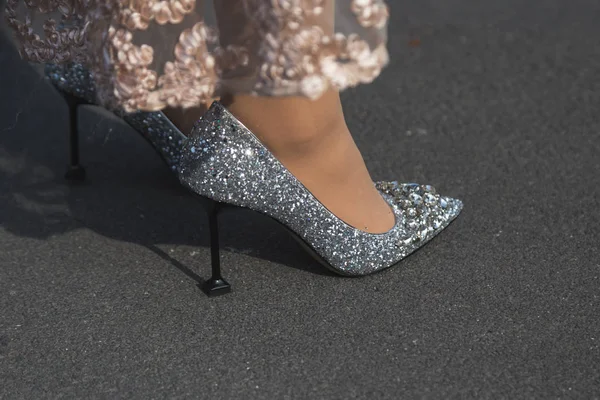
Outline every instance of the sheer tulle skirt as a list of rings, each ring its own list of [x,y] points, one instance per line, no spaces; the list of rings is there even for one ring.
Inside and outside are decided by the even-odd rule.
[[[7,0],[6,17],[15,34],[21,54],[28,61],[40,63],[65,64],[73,62],[83,64],[93,75],[99,102],[110,108],[153,111],[169,106],[186,108],[205,103],[226,93],[248,93],[273,96],[304,96],[315,99],[331,87],[340,90],[374,80],[387,62],[386,35],[388,8],[382,0],[76,0]]]

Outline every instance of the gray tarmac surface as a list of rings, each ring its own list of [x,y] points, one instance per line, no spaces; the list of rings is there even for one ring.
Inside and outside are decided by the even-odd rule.
[[[67,122],[66,105],[33,68],[21,62],[5,37],[0,38],[0,398],[229,398],[252,399],[313,398],[341,399],[358,398],[600,398],[600,1],[526,1],[425,0],[416,2],[394,1],[390,35],[391,64],[374,84],[343,93],[348,121],[374,178],[431,183],[446,194],[465,200],[464,213],[435,240],[391,270],[359,279],[337,277],[324,270],[271,220],[249,213],[228,214],[222,219],[223,266],[235,292],[220,298],[207,298],[195,285],[208,275],[207,225],[202,209],[181,187],[139,135],[107,113],[90,107],[84,112],[82,153],[89,179],[85,186],[71,187],[63,182]]]

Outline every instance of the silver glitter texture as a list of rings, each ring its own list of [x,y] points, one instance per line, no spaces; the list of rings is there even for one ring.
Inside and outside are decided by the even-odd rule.
[[[170,168],[175,171],[179,163],[182,146],[186,138],[169,120],[162,112],[148,112],[140,111],[133,113],[125,113],[118,110],[112,111],[121,118],[144,137],[155,149]],[[49,81],[60,91],[74,96],[89,104],[97,104],[93,75],[80,64],[72,63],[67,65],[60,65],[46,64],[45,73]]]
[[[396,223],[389,232],[378,234],[369,233],[350,226],[338,218],[323,205],[262,145],[260,141],[219,103],[214,103],[206,115],[198,121],[184,147],[179,170],[180,182],[197,194],[217,201],[251,209],[265,214],[275,219],[293,231],[321,257],[332,270],[343,275],[365,275],[390,267],[429,241],[455,218],[462,208],[462,201],[438,195],[434,188],[428,185],[400,184],[393,182],[380,182],[375,185],[395,213]]]
[[[179,131],[162,112],[146,112],[138,111],[138,112],[120,115],[130,126],[141,134],[157,151],[168,166],[175,172],[180,161],[181,152],[186,139],[185,135]]]
[[[87,103],[92,104],[96,104],[96,93],[93,76],[81,64],[73,63],[63,65],[45,64],[45,73],[46,77],[52,84],[56,88],[60,91],[74,96],[82,100]]]

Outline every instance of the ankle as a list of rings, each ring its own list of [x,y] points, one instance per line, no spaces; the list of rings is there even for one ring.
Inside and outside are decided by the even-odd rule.
[[[168,107],[163,110],[163,112],[168,119],[185,135],[189,135],[196,121],[205,113],[208,108],[205,104],[200,106],[185,109]]]
[[[339,97],[336,92],[332,92],[315,101],[296,97],[280,98],[275,98],[248,96],[233,96],[227,106],[230,112],[259,137],[262,142],[275,154],[294,154],[299,157],[310,153],[343,134],[349,134],[339,102]]]

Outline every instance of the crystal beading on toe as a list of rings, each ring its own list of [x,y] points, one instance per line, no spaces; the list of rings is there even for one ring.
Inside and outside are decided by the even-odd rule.
[[[381,182],[376,185],[383,197],[392,207],[396,220],[394,227],[388,232],[380,234],[368,233],[348,225],[333,214],[265,148],[259,140],[219,103],[214,103],[210,110],[196,125],[184,147],[179,168],[180,179],[183,185],[198,194],[217,201],[251,209],[265,214],[275,219],[293,231],[307,244],[336,272],[346,275],[365,275],[392,266],[431,239],[459,214],[463,204],[458,200],[439,196],[431,186],[390,182]]]
[[[376,187],[379,191],[392,197],[394,204],[401,210],[402,220],[405,227],[408,231],[412,233],[401,245],[416,244],[431,239],[439,230],[444,228],[451,220],[448,216],[456,216],[462,210],[462,201],[439,195],[433,186],[429,185],[421,185],[414,183],[408,183],[400,184],[395,181],[391,182],[377,182]]]

